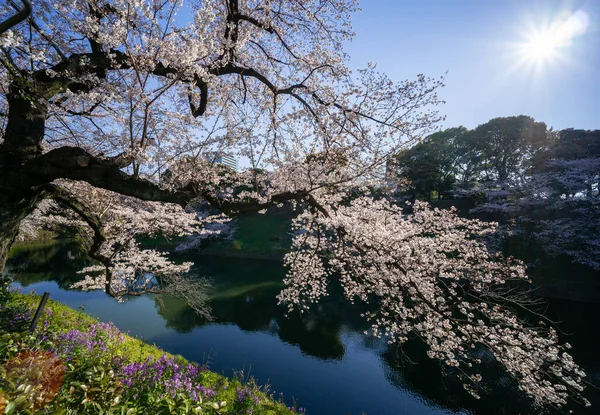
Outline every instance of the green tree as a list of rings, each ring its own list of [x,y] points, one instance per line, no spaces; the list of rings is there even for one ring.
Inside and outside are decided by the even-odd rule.
[[[442,197],[448,194],[455,184],[458,167],[463,161],[457,148],[468,130],[464,127],[449,129],[435,133],[427,137],[424,141],[405,151],[400,153],[395,157],[396,173],[398,177],[406,179],[411,183],[409,192],[413,198],[422,197],[430,201],[433,192],[437,192],[438,196]]]
[[[561,159],[570,160],[596,157],[600,157],[600,130],[585,130],[569,128],[558,132],[556,142],[546,151],[547,159]]]
[[[512,178],[521,177],[528,167],[527,162],[532,159],[533,155],[545,147],[548,143],[548,134],[546,124],[542,122],[536,122],[532,117],[520,115],[519,116],[501,117],[492,119],[486,123],[478,126],[473,132],[470,138],[471,144],[475,150],[481,154],[482,170],[485,174],[484,179],[502,181]]]

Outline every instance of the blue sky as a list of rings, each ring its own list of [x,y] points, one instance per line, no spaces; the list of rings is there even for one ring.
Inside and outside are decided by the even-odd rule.
[[[379,70],[396,80],[412,78],[420,72],[436,78],[448,71],[445,84],[439,95],[447,102],[439,110],[448,117],[441,127],[465,126],[472,128],[494,117],[524,114],[545,122],[556,129],[571,127],[589,129],[600,129],[600,0],[575,1],[487,0],[366,0],[361,3],[362,12],[355,15],[353,21],[356,37],[345,49],[350,55],[350,68],[355,69],[366,66],[366,62],[375,62]],[[571,38],[570,44],[554,49],[555,58],[533,64],[523,62],[523,53],[519,54],[519,45],[526,44],[532,33],[547,33],[544,28],[567,19],[574,14],[586,17],[589,24],[585,32]]]

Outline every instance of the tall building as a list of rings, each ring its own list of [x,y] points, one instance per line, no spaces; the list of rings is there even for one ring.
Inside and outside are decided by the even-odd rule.
[[[205,158],[209,161],[217,164],[221,164],[226,166],[236,171],[237,171],[238,167],[238,163],[237,159],[233,156],[229,154],[216,152],[211,152],[206,154],[205,153]]]

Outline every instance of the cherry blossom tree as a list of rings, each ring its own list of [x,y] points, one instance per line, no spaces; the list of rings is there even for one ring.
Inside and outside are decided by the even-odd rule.
[[[503,219],[507,223],[511,232],[517,232],[525,238],[533,238],[546,253],[552,256],[563,256],[569,258],[574,262],[587,266],[594,270],[600,270],[600,220],[600,200],[599,196],[600,176],[600,157],[569,159],[551,159],[546,161],[543,170],[529,175],[522,181],[511,181],[496,183],[484,188],[473,188],[470,192],[485,196],[486,200],[470,211],[477,214],[491,214]]]
[[[136,0],[39,0],[30,19],[0,36],[0,114],[2,122],[0,149],[0,269],[25,217],[49,202],[70,210],[72,215],[89,228],[90,254],[101,263],[103,274],[87,276],[82,284],[116,294],[135,286],[146,271],[156,274],[176,291],[189,264],[175,264],[159,253],[141,249],[135,241],[140,234],[186,234],[200,231],[203,221],[183,210],[192,201],[202,199],[226,215],[261,210],[287,203],[298,209],[297,236],[286,262],[291,269],[279,301],[300,310],[326,294],[328,280],[338,279],[350,300],[373,301],[376,309],[365,317],[372,319],[374,333],[402,343],[410,333],[421,337],[428,346],[430,356],[462,371],[467,389],[477,396],[480,379],[472,349],[483,347],[496,358],[538,404],[563,405],[569,396],[582,400],[583,373],[558,341],[556,332],[521,322],[514,310],[527,304],[507,294],[508,279],[526,279],[521,263],[490,253],[480,238],[494,226],[457,218],[453,212],[435,211],[415,203],[412,216],[384,200],[376,200],[365,191],[378,181],[390,157],[433,130],[441,118],[435,109],[442,80],[419,75],[415,80],[396,83],[376,71],[373,65],[352,74],[342,45],[353,37],[349,17],[357,8],[355,1],[333,0],[253,1],[245,0],[166,1]],[[247,157],[252,167],[239,173],[213,166],[205,157],[206,151],[223,151]],[[0,13],[14,14],[12,2],[6,3]]]
[[[429,107],[439,102],[435,93],[442,81],[419,76],[416,80],[396,84],[370,67],[353,76],[346,66],[342,43],[352,38],[349,16],[357,7],[354,2],[339,1],[249,2],[242,1],[164,2],[118,0],[117,1],[40,1],[29,20],[3,34],[0,78],[2,97],[0,103],[3,127],[0,154],[0,264],[4,264],[8,249],[17,234],[20,222],[41,200],[53,197],[52,181],[59,179],[81,180],[100,188],[146,200],[181,204],[201,195],[223,211],[257,210],[288,200],[306,200],[312,188],[328,186],[322,175],[295,167],[310,154],[321,154],[322,164],[334,164],[342,153],[351,163],[340,180],[350,181],[366,176],[392,152],[430,129],[439,116]],[[160,176],[180,160],[198,159],[206,149],[224,149],[248,156],[254,167],[291,168],[266,195],[248,194],[242,206],[221,200],[220,178],[215,172],[200,178],[197,186],[166,188],[158,185]],[[15,13],[10,2],[1,9],[2,14]]]

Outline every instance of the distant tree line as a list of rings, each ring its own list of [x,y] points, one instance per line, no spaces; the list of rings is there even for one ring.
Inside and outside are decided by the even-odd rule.
[[[554,131],[531,117],[521,115],[493,119],[472,130],[463,127],[451,128],[432,134],[415,146],[396,155],[387,167],[388,179],[398,184],[397,196],[413,200],[469,199],[475,206],[469,213],[483,215],[508,225],[511,231],[540,245],[549,255],[565,255],[577,262],[600,270],[600,130],[593,131],[573,129]]]

